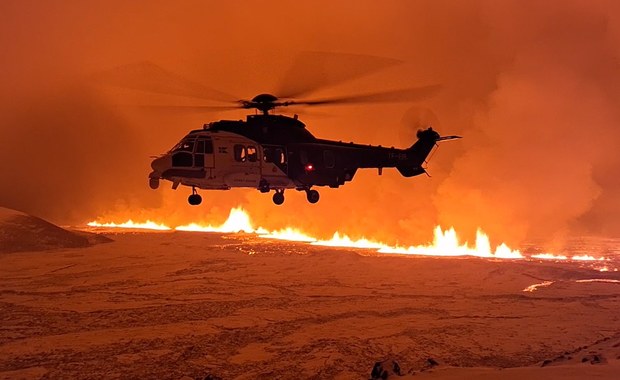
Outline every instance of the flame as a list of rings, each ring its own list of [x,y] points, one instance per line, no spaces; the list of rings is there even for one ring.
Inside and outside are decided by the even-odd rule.
[[[575,255],[569,258],[568,256],[562,255],[557,255],[549,253],[543,253],[541,254],[536,254],[531,256],[531,258],[546,260],[560,260],[565,261],[563,260],[582,261],[607,261],[610,259],[603,257],[597,258],[593,256],[589,255]]]
[[[599,258],[596,258],[590,255],[576,255],[571,257],[571,260],[576,261],[604,261],[607,259],[603,257]]]
[[[357,240],[353,240],[346,235],[339,236],[341,235],[336,231],[333,236],[330,240],[317,240],[311,243],[314,245],[336,247],[356,248],[369,249],[374,249],[379,250],[388,247],[388,246],[382,243],[377,242],[373,241],[363,238]]]
[[[240,232],[251,233],[255,233],[257,232],[252,225],[249,215],[240,207],[231,209],[227,220],[220,226],[215,226],[209,225],[205,226],[194,223],[175,227],[175,230],[181,231],[204,232],[235,233]]]
[[[494,253],[491,249],[490,241],[487,235],[480,230],[477,231],[476,238],[476,243],[474,247],[469,247],[467,243],[461,244],[455,230],[452,228],[442,232],[441,226],[437,226],[434,231],[434,240],[432,245],[427,245],[411,246],[407,248],[399,247],[385,247],[379,250],[379,252],[386,253],[393,253],[419,255],[444,256],[471,256],[489,258],[520,259],[524,256],[517,250],[513,250],[509,248],[503,243],[496,247]]]
[[[171,230],[171,228],[163,224],[159,224],[155,222],[148,220],[143,223],[135,223],[131,219],[127,221],[119,224],[115,223],[101,223],[94,221],[87,223],[88,226],[95,227],[119,228],[138,229],[161,230],[159,231]]]
[[[540,254],[536,254],[531,256],[531,258],[546,260],[568,260],[568,257],[564,255],[557,255],[549,253],[544,253]]]
[[[431,244],[404,247],[391,245],[366,238],[353,239],[347,235],[336,232],[329,240],[322,240],[291,227],[270,231],[264,228],[254,226],[248,213],[242,207],[232,208],[226,221],[220,225],[193,223],[173,227],[178,231],[229,233],[243,232],[255,234],[261,238],[310,243],[311,245],[347,248],[370,249],[380,253],[451,257],[458,256],[469,256],[485,258],[510,259],[521,259],[525,258],[519,250],[513,250],[503,243],[492,249],[489,237],[480,228],[476,234],[475,244],[471,247],[467,242],[461,243],[454,228],[444,230],[438,225],[434,230],[434,238]],[[136,223],[130,220],[122,224],[93,222],[87,224],[92,227],[111,227],[162,230],[170,230],[174,228],[148,220],[144,223]],[[603,257],[599,259],[589,255],[576,255],[571,257],[547,253],[542,253],[529,256],[533,259],[548,260],[599,261],[609,260]]]
[[[309,236],[298,230],[289,227],[276,231],[269,232],[266,230],[261,230],[265,233],[257,232],[257,234],[262,238],[275,239],[280,240],[312,243],[317,242],[316,238]]]

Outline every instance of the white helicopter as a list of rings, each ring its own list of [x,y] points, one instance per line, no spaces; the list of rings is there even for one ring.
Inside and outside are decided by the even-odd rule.
[[[275,108],[291,106],[310,106],[378,102],[390,102],[425,98],[437,90],[437,86],[421,87],[343,97],[303,100],[294,99],[309,88],[279,98],[270,94],[260,94],[249,100],[240,100],[225,106],[174,106],[166,108],[199,110],[222,109],[254,109],[258,113],[247,116],[246,120],[221,120],[204,124],[202,129],[192,130],[167,152],[156,157],[151,163],[152,171],[149,175],[149,186],[153,189],[159,188],[161,180],[171,181],[173,189],[177,189],[179,185],[191,187],[192,191],[188,198],[189,205],[198,205],[203,201],[196,189],[213,190],[228,190],[232,188],[252,188],[264,193],[274,191],[273,202],[277,205],[284,204],[284,190],[293,189],[305,192],[308,202],[313,203],[319,202],[320,194],[314,187],[327,186],[336,188],[352,180],[357,170],[364,168],[376,168],[381,175],[383,168],[396,168],[405,178],[426,173],[425,167],[427,158],[438,142],[460,138],[460,136],[441,136],[431,128],[418,131],[417,141],[407,148],[400,149],[335,141],[316,138],[296,116],[291,117],[269,113]],[[207,88],[179,77],[153,64],[145,63],[130,67],[129,71],[133,76],[131,81],[126,80],[128,67],[121,68],[122,75],[118,76],[118,70],[106,74],[104,81],[119,86],[147,91],[203,98]]]

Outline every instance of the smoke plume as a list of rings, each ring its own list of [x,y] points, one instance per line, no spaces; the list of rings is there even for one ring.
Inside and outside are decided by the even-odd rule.
[[[614,1],[483,1],[465,2],[396,0],[378,3],[373,1],[292,3],[286,1],[229,3],[196,1],[167,2],[46,2],[39,4],[7,1],[0,4],[0,41],[5,57],[0,63],[1,136],[0,171],[3,176],[0,204],[66,223],[79,223],[99,216],[168,218],[181,222],[224,218],[231,207],[242,205],[265,227],[299,226],[318,236],[338,230],[407,245],[429,239],[434,225],[454,226],[471,239],[479,226],[494,239],[514,244],[533,237],[555,242],[568,234],[620,234],[619,210],[620,86],[620,7]],[[335,96],[441,83],[443,91],[431,100],[414,104],[367,105],[301,110],[300,117],[317,137],[388,146],[411,146],[418,126],[431,124],[443,134],[461,134],[465,139],[443,144],[429,164],[430,177],[405,178],[387,169],[381,178],[373,171],[359,172],[353,182],[339,189],[321,189],[321,202],[308,206],[304,195],[289,190],[283,207],[275,207],[268,196],[255,191],[203,192],[204,204],[198,209],[186,205],[187,190],[164,187],[154,192],[147,187],[149,156],[164,152],[187,132],[211,120],[244,118],[244,112],[201,114],[150,113],[117,105],[119,99],[92,86],[88,78],[94,73],[137,61],[152,61],[180,75],[242,98],[279,89],[283,79],[294,80],[291,65],[302,51],[330,51],[386,57],[404,62],[360,78],[315,91],[314,96]],[[158,101],[180,102],[185,100],[172,97]]]

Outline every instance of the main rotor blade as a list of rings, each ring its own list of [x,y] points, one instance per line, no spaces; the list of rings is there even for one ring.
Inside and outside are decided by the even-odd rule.
[[[355,79],[401,62],[397,60],[388,58],[364,55],[322,52],[302,52],[295,60],[292,66],[284,76],[276,94],[281,98],[296,98],[313,92],[324,87],[329,87],[344,82]]]
[[[440,85],[432,85],[428,86],[395,90],[383,92],[378,92],[352,96],[334,97],[314,100],[298,101],[294,101],[286,102],[287,105],[306,105],[310,106],[323,105],[336,105],[340,104],[344,105],[348,104],[390,102],[406,102],[423,100],[430,97],[439,91],[441,87]]]
[[[206,112],[227,111],[239,109],[244,108],[241,106],[194,106],[172,105],[133,105],[124,107],[129,107],[148,110],[163,111],[195,112]]]
[[[100,84],[167,95],[173,95],[225,102],[232,102],[237,101],[235,97],[220,91],[209,88],[203,85],[184,78],[165,69],[151,62],[146,61],[120,66],[109,70],[97,73],[91,77]]]

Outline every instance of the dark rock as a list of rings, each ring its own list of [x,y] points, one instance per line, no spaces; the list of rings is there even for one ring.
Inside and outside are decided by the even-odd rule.
[[[371,371],[370,379],[379,379],[383,371],[382,363],[380,362],[376,362]]]
[[[203,380],[222,380],[222,378],[218,376],[211,374],[207,374],[204,378]]]
[[[400,376],[402,375],[401,372],[401,370],[399,364],[395,361],[393,361],[393,368],[392,368],[394,373]]]
[[[439,363],[435,360],[432,358],[428,358],[427,361],[428,365],[430,365],[432,367],[439,365]]]
[[[398,363],[394,360],[389,359],[380,362],[376,362],[372,368],[370,376],[370,380],[384,380],[392,378],[395,376],[402,376],[401,368]]]
[[[598,364],[605,363],[607,362],[605,358],[600,354],[592,354],[586,356],[582,358],[581,362],[583,363],[590,362],[590,364]]]
[[[552,363],[552,360],[548,359],[544,360],[541,366],[542,367],[544,367]]]

